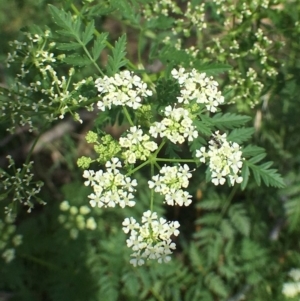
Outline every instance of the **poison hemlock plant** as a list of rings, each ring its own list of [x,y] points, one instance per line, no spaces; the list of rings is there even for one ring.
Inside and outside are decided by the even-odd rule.
[[[177,95],[171,101],[170,105],[163,105],[164,99],[157,99],[155,92],[155,82],[147,75],[143,81],[140,75],[142,71],[118,70],[128,64],[126,57],[126,38],[124,34],[113,47],[107,42],[108,34],[97,32],[93,21],[83,24],[79,18],[74,19],[71,14],[50,5],[50,11],[54,21],[60,29],[53,36],[48,30],[44,33],[37,28],[35,34],[27,34],[28,42],[16,43],[16,50],[8,58],[8,64],[21,60],[21,71],[17,77],[25,81],[29,72],[34,73],[36,81],[28,85],[18,82],[6,92],[23,98],[32,98],[38,94],[41,100],[30,107],[35,111],[50,116],[49,121],[64,117],[65,113],[71,113],[77,121],[82,122],[77,112],[78,108],[94,109],[95,103],[100,113],[110,117],[109,110],[114,110],[115,114],[124,116],[123,124],[128,124],[129,128],[118,140],[109,139],[91,132],[87,135],[87,141],[94,144],[98,158],[94,159],[83,157],[78,160],[78,165],[84,169],[85,185],[93,187],[93,193],[89,195],[90,205],[96,207],[135,206],[134,193],[138,187],[138,181],[132,178],[137,171],[146,166],[150,168],[149,188],[152,192],[149,202],[149,210],[143,213],[141,225],[132,217],[126,218],[123,223],[123,230],[130,235],[126,244],[133,250],[131,262],[134,265],[142,265],[149,259],[167,262],[176,246],[171,240],[171,236],[179,234],[179,221],[168,221],[152,210],[156,194],[162,194],[167,205],[189,206],[192,202],[192,198],[187,189],[194,170],[202,164],[207,164],[206,179],[217,185],[224,185],[226,181],[231,185],[241,184],[245,189],[251,171],[258,185],[263,181],[267,186],[284,187],[283,180],[275,170],[270,168],[272,162],[257,165],[265,156],[264,150],[253,146],[241,147],[239,143],[248,141],[254,131],[250,128],[243,128],[249,118],[245,116],[220,112],[226,103],[216,81],[205,73],[194,69],[187,70],[182,67],[161,73],[161,77],[171,80],[179,87]],[[77,71],[73,68],[92,64],[100,76],[84,78],[72,84],[72,77]],[[175,149],[172,157],[164,156],[164,149],[180,146],[188,142],[191,152],[190,157],[181,158]],[[54,66],[59,62],[74,65],[70,70],[68,79],[64,76],[58,76]],[[11,115],[15,124],[29,122],[32,129],[36,126],[29,110],[27,117]],[[97,63],[100,54],[107,46],[112,50],[105,67]],[[106,171],[101,169],[96,171],[88,169],[90,164],[98,161],[105,165]],[[68,55],[49,52],[55,46],[60,50],[69,51]],[[54,42],[57,36],[68,37],[69,43]],[[20,108],[8,106],[4,109],[19,112]],[[145,118],[149,120],[148,126],[138,122]],[[206,65],[205,70],[209,73],[210,69]],[[148,114],[149,110],[156,113]],[[28,69],[30,65],[34,68]]]
[[[174,276],[174,281],[182,281],[182,286],[165,293],[165,299],[180,300],[184,291],[185,300],[225,300],[242,285],[245,292],[262,280],[263,266],[269,264],[267,245],[255,241],[248,205],[233,201],[233,195],[246,192],[249,186],[285,187],[284,181],[271,161],[263,161],[267,156],[265,149],[254,145],[253,138],[256,128],[251,126],[253,116],[249,116],[264,91],[263,79],[267,84],[277,75],[275,59],[267,56],[267,50],[273,43],[260,28],[253,36],[248,32],[257,14],[264,15],[268,3],[237,5],[235,15],[231,4],[228,9],[217,3],[199,3],[189,0],[184,10],[172,0],[154,4],[149,1],[108,1],[96,4],[85,0],[80,10],[71,1],[67,10],[50,4],[48,8],[54,24],[43,30],[37,26],[31,26],[20,41],[13,41],[6,62],[8,68],[18,68],[15,78],[6,86],[0,87],[0,99],[3,112],[1,121],[9,125],[7,129],[11,134],[24,125],[36,138],[27,149],[26,163],[21,167],[9,156],[9,169],[1,171],[1,197],[8,215],[16,214],[20,203],[31,210],[36,202],[44,204],[39,195],[42,185],[30,172],[32,165],[31,159],[44,131],[57,123],[71,120],[86,128],[86,112],[93,114],[94,126],[85,131],[86,150],[77,160],[77,167],[73,168],[74,178],[83,177],[84,199],[74,205],[69,197],[59,204],[60,211],[56,220],[72,240],[79,240],[88,233],[100,231],[103,236],[108,224],[97,222],[108,214],[114,220],[111,227],[112,241],[123,239],[132,254],[126,253],[126,261],[143,272],[138,277],[133,267],[126,267],[120,277],[112,280],[108,277],[111,261],[105,257],[114,248],[107,245],[98,261],[106,265],[101,272],[100,291],[110,300],[118,300],[117,288],[121,280],[128,295],[145,301],[148,293],[159,296],[159,289],[152,287],[152,281],[158,275],[150,269],[164,269],[153,262],[167,263],[175,273],[177,263],[184,264],[176,256],[182,253],[191,265]],[[185,47],[194,31],[198,41],[207,40],[207,10],[213,22],[224,22],[231,35],[211,39],[215,45],[207,43],[202,52],[193,47]],[[105,31],[101,23],[111,13],[115,19],[139,32],[136,48],[137,58],[133,60],[127,52],[132,38],[129,30],[113,35]],[[187,244],[184,237],[185,229],[180,218],[171,217],[172,207],[181,212],[195,211],[192,243]],[[289,191],[281,190],[291,198],[284,204],[292,231],[299,223],[298,197]],[[237,71],[235,60],[255,61],[258,56],[260,64]],[[5,251],[3,257],[8,262],[14,258],[13,252]],[[232,13],[238,25],[222,20]],[[98,254],[93,245],[90,251],[93,263]],[[135,294],[134,287],[143,282],[144,287]],[[249,41],[242,41],[241,33],[247,33]],[[254,47],[250,52],[248,43],[252,38]],[[197,198],[196,193],[202,194],[202,187],[206,197]],[[211,31],[212,36],[220,30],[219,26]],[[244,31],[243,27],[248,21],[250,27]],[[228,191],[228,197],[218,191]],[[16,246],[22,239],[17,235]],[[232,48],[226,46],[230,39]],[[161,288],[165,283],[157,281]],[[237,25],[236,32],[230,28]]]

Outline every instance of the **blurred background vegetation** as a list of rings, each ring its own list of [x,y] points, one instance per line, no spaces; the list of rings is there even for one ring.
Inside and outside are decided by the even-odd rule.
[[[5,241],[11,230],[22,236],[22,243],[16,249],[15,258],[8,263],[0,257],[0,300],[53,300],[57,301],[102,300],[108,301],[121,300],[175,300],[198,301],[223,300],[280,301],[285,300],[281,292],[283,284],[289,280],[287,274],[291,268],[300,268],[300,134],[300,107],[299,103],[300,87],[300,28],[299,24],[300,2],[284,0],[268,4],[267,8],[256,11],[249,20],[250,24],[244,23],[230,31],[213,26],[227,15],[220,16],[216,14],[217,6],[212,2],[207,4],[207,23],[212,26],[202,32],[202,36],[183,38],[183,44],[197,40],[201,46],[198,58],[210,62],[216,61],[231,64],[238,76],[247,79],[247,69],[254,68],[264,87],[255,94],[257,102],[253,107],[245,103],[245,99],[239,99],[226,110],[252,116],[255,133],[252,143],[266,148],[268,157],[284,177],[287,187],[281,190],[257,185],[252,180],[246,190],[242,191],[238,188],[216,187],[204,181],[203,169],[193,175],[190,190],[194,197],[194,205],[189,208],[172,208],[167,210],[158,201],[156,210],[172,220],[178,219],[182,229],[177,242],[177,251],[168,265],[153,264],[134,269],[129,263],[129,252],[125,243],[126,238],[121,229],[121,221],[128,215],[138,218],[148,205],[147,181],[144,174],[140,175],[141,186],[137,196],[138,202],[133,211],[116,209],[96,210],[83,214],[82,206],[88,205],[87,196],[90,192],[83,184],[81,171],[76,164],[78,157],[91,154],[92,149],[84,140],[85,133],[94,127],[95,114],[88,114],[82,125],[76,124],[70,119],[54,122],[43,135],[48,142],[33,154],[35,178],[45,183],[40,196],[48,205],[37,205],[30,214],[20,207],[15,224],[17,229],[8,230],[7,222],[0,226],[0,240]],[[74,6],[80,9],[83,1],[69,1],[20,0],[16,1],[0,1],[0,78],[2,87],[10,84],[16,72],[15,68],[6,69],[5,59],[10,49],[8,41],[22,39],[21,29],[31,25],[54,27],[46,4],[52,4],[74,13]],[[137,50],[137,31],[114,5],[111,9],[111,17],[102,16],[100,12],[109,11],[108,1],[92,1],[96,8],[90,17],[95,17],[98,31],[108,31],[113,42],[123,31],[128,33],[128,56],[134,63]],[[23,164],[26,156],[24,150],[38,132],[30,133],[20,127],[14,135],[6,131],[8,125],[3,117],[0,126],[0,168],[7,169],[6,155],[11,154],[19,167]],[[255,40],[253,31],[260,27],[266,29],[273,44],[267,57],[275,59],[269,62],[278,74],[272,77],[265,76],[256,56],[247,56]],[[228,97],[240,96],[255,87],[251,84],[228,89]],[[216,78],[224,89],[238,79],[232,75],[225,73]],[[240,45],[238,51],[246,56],[236,59],[231,56],[230,41],[236,39]],[[97,230],[79,226],[91,216],[97,221]],[[107,130],[118,137],[123,129],[108,126]],[[0,202],[0,220],[5,221],[4,207]],[[218,52],[216,38],[220,38],[224,52]],[[71,207],[61,211],[61,204],[66,199]],[[149,43],[145,40],[143,45],[145,52],[149,52]],[[157,43],[164,37],[155,32]],[[157,62],[145,62],[155,69]],[[216,52],[207,51],[207,47],[216,47]],[[236,6],[236,12],[239,6],[249,1],[241,1]],[[277,41],[284,41],[284,46],[278,45]],[[54,138],[48,137],[54,133]]]

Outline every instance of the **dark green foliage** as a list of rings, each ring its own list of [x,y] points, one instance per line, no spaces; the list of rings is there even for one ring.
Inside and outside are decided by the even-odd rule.
[[[178,97],[179,96],[180,88],[177,82],[173,79],[172,79],[160,78],[162,79],[158,79],[156,87],[157,101],[159,105],[158,109],[161,106],[173,105],[176,101],[176,97]]]
[[[198,207],[201,211],[203,216],[199,218],[196,222],[200,225],[200,229],[195,234],[196,243],[192,249],[191,257],[193,261],[193,266],[198,267],[203,272],[205,276],[203,280],[205,285],[207,285],[212,294],[216,294],[223,297],[229,297],[229,293],[227,289],[228,285],[234,285],[244,283],[252,285],[260,281],[262,273],[268,258],[265,249],[250,239],[251,227],[250,220],[245,207],[241,204],[226,205],[226,201],[214,194],[211,197],[198,203]],[[199,246],[198,251],[196,246]]]

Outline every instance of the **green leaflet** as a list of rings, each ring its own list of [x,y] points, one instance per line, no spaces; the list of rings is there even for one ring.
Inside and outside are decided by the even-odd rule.
[[[64,63],[65,62],[72,65],[77,66],[85,66],[92,63],[92,61],[85,55],[81,56],[81,55],[74,54],[69,56],[68,56],[64,59]]]
[[[126,54],[126,36],[124,33],[118,40],[115,44],[115,46],[112,51],[112,55],[108,57],[107,72],[110,76],[114,75],[119,69],[127,64],[127,59],[125,58]]]
[[[251,116],[239,115],[232,113],[227,113],[223,114],[219,113],[217,114],[215,114],[211,119],[211,121],[216,128],[220,130],[224,131],[227,129],[232,129],[239,126],[243,125],[247,122],[251,120]]]
[[[252,171],[254,178],[256,182],[260,187],[261,183],[262,179],[264,183],[266,186],[271,186],[279,188],[281,188],[285,187],[285,184],[283,179],[276,169],[270,169],[270,166],[274,163],[270,161],[260,165],[256,165],[253,163],[256,163],[263,159],[266,156],[262,154],[257,156],[253,158],[253,162],[246,160],[245,160],[243,164],[244,164]],[[242,174],[243,176],[243,171]]]
[[[102,51],[105,47],[106,46],[106,42],[108,34],[109,33],[101,33],[94,41],[93,47],[92,50],[93,58],[95,62],[99,57]]]
[[[254,133],[255,131],[256,130],[252,127],[248,128],[240,128],[232,130],[227,137],[227,140],[230,141],[240,144],[250,139]]]
[[[209,63],[201,64],[200,62],[196,61],[194,65],[195,68],[200,72],[206,73],[208,75],[216,75],[227,71],[233,68],[232,67],[232,66],[227,64],[215,63]]]
[[[72,16],[70,12],[66,12],[57,8],[49,3],[49,6],[50,12],[55,23],[60,27],[64,29],[64,31],[60,31],[61,34],[64,33],[67,35],[73,36],[77,41],[79,41],[81,36],[80,31],[82,23],[78,17],[76,20],[72,20]]]
[[[89,22],[82,34],[82,40],[84,45],[88,44],[88,42],[92,40],[95,29],[94,22],[94,20],[90,21],[92,22]]]

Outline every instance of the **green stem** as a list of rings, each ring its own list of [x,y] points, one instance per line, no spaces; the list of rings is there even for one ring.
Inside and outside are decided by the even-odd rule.
[[[31,146],[26,158],[24,165],[27,165],[28,164],[34,149],[39,139],[43,133],[46,126],[44,126],[41,130]],[[26,168],[23,168],[21,175],[23,177],[25,173]]]
[[[134,124],[126,107],[124,105],[123,107],[123,111],[128,121],[131,126],[134,126]]]
[[[104,75],[104,74],[90,54],[88,50],[79,38],[77,38],[78,43],[82,46],[86,54],[98,71],[103,77]],[[72,2],[71,7],[72,9],[79,18],[80,16],[80,19],[83,19],[81,14],[80,12],[74,4]]]
[[[142,35],[143,31],[141,29],[140,32],[138,39],[138,58],[139,64],[143,65],[142,64],[141,50],[142,44],[141,46]]]
[[[150,163],[150,160],[148,160],[144,162],[138,166],[127,173],[126,176],[128,176],[134,173],[143,167]]]
[[[235,185],[231,191],[228,197],[227,198],[226,202],[223,207],[221,211],[221,218],[223,217],[229,206],[230,205],[233,198],[238,188],[238,185]]]
[[[160,170],[161,167],[159,166],[157,162],[154,163],[158,170]]]
[[[85,46],[81,41],[78,41],[82,46],[89,59],[91,60],[93,64],[102,76],[104,76],[104,74],[98,65],[95,61],[91,56],[89,52]]]
[[[196,163],[196,160],[192,159],[180,159],[182,158],[177,159],[161,158],[156,158],[156,161],[161,162],[166,162],[181,163],[181,162],[184,163]]]
[[[150,204],[150,208],[151,212],[153,212],[154,196],[154,188],[152,188],[151,191]],[[152,162],[151,165],[151,180],[154,175],[154,166]]]
[[[24,258],[32,261],[48,268],[52,270],[54,270],[61,271],[61,268],[57,266],[40,259],[30,255],[24,254],[19,255]]]
[[[166,143],[166,139],[162,140],[162,141],[158,148],[153,155],[154,158],[155,156],[156,160],[157,160],[156,156],[157,158],[157,155],[165,144]]]

